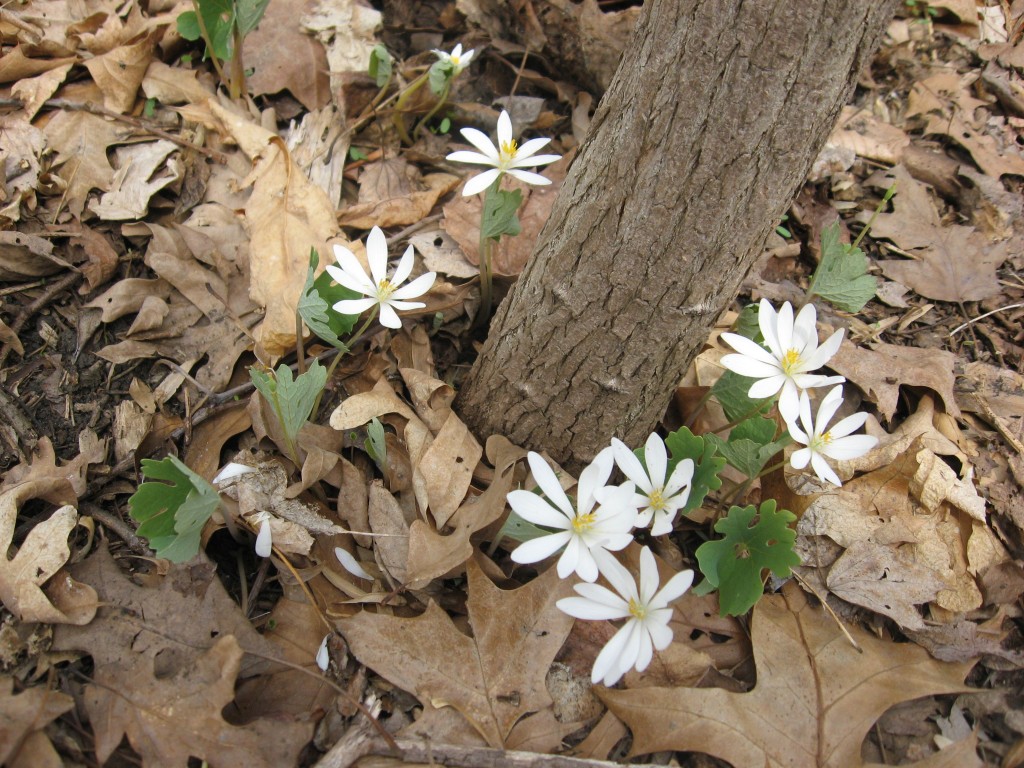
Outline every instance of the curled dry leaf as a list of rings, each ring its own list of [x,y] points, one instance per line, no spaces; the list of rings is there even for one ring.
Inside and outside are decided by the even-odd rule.
[[[74,700],[65,694],[40,686],[30,687],[18,694],[12,692],[14,678],[3,676],[0,680],[0,765],[23,766],[63,765],[60,759],[43,730],[48,724],[61,715],[74,708]]]
[[[109,110],[123,114],[131,111],[135,103],[136,96],[153,56],[154,48],[164,34],[163,27],[141,34],[128,43],[86,61],[85,65],[103,94],[104,106]]]

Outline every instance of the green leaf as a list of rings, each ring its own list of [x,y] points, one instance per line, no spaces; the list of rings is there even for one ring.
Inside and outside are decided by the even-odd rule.
[[[160,461],[145,459],[141,462],[143,476],[152,480],[167,480],[169,484],[161,482],[144,482],[128,500],[130,517],[140,522],[137,533],[147,539],[158,556],[178,563],[188,561],[199,552],[202,528],[220,503],[218,492],[211,485],[175,457],[169,456]]]
[[[438,60],[430,68],[428,72],[428,83],[431,90],[436,96],[440,97],[444,92],[453,75],[454,68],[450,61]]]
[[[392,71],[392,58],[386,48],[383,44],[377,44],[371,51],[368,69],[368,73],[375,81],[377,87],[382,88],[390,79]]]
[[[263,17],[270,0],[235,0],[236,23],[241,36],[244,38],[257,27]]]
[[[733,332],[760,343],[764,342],[760,332],[759,321],[759,304],[749,304],[744,306],[737,318],[733,326]]]
[[[349,149],[349,156],[350,160],[355,161],[364,160],[368,157],[367,153],[358,148],[352,145]]]
[[[315,272],[320,260],[315,249],[311,249],[307,278],[297,306],[297,311],[309,329],[321,339],[344,353],[348,351],[347,345],[341,341],[340,337],[351,332],[359,316],[341,314],[332,309],[333,304],[344,299],[356,299],[360,294],[334,283],[326,271],[316,277]]]
[[[730,422],[734,422],[749,416],[765,413],[772,405],[774,397],[756,400],[749,398],[747,394],[754,380],[726,369],[711,390]]]
[[[763,592],[762,570],[769,569],[779,578],[789,577],[791,568],[800,564],[800,558],[793,550],[796,533],[789,526],[797,517],[787,510],[776,510],[775,500],[766,500],[758,509],[751,505],[744,508],[733,506],[726,517],[716,522],[715,531],[723,535],[722,539],[704,543],[696,551],[699,566],[709,586],[718,588],[721,615],[744,615],[757,601]],[[702,583],[700,593],[704,594],[711,590]]]
[[[250,369],[250,374],[255,386],[274,409],[278,416],[284,429],[290,440],[294,441],[300,429],[306,422],[319,393],[323,390],[327,377],[327,371],[315,358],[307,371],[295,378],[287,365],[282,364],[272,375],[254,368]]]
[[[788,439],[775,441],[776,423],[772,420],[756,416],[745,420],[732,429],[727,442],[713,433],[706,435],[705,439],[711,441],[727,462],[750,478],[756,477],[764,467],[766,463],[788,443]]]
[[[201,0],[198,4],[206,30],[209,35],[207,56],[211,54],[223,61],[231,58],[231,44],[233,27],[235,20],[232,0]],[[179,16],[177,22],[179,32],[186,39],[194,41],[202,38],[202,30],[194,11],[187,11]]]
[[[367,426],[367,438],[364,445],[368,454],[377,465],[383,471],[387,464],[387,447],[385,437],[385,431],[383,425],[377,417],[374,417]]]
[[[688,428],[682,427],[666,436],[665,442],[670,454],[666,477],[670,477],[679,461],[690,457],[694,462],[694,470],[690,495],[685,506],[680,512],[685,515],[699,507],[709,491],[721,488],[722,481],[717,474],[724,468],[726,460],[715,455],[715,446],[701,437],[693,435]]]
[[[507,191],[491,188],[486,191],[482,219],[483,237],[499,240],[502,235],[516,236],[521,232],[521,226],[516,213],[522,202],[522,195],[520,190]]]
[[[840,242],[840,227],[837,221],[824,229],[821,236],[822,258],[812,278],[809,293],[824,298],[843,311],[859,312],[875,294],[877,289],[877,279],[868,273],[869,262],[861,248]]]

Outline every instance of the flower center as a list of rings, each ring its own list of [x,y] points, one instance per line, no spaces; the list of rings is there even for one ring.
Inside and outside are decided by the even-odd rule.
[[[826,431],[826,432],[813,438],[810,447],[817,452],[821,452],[828,444],[832,442],[833,438],[830,432]]]
[[[648,496],[650,508],[655,511],[663,511],[666,507],[666,502],[663,495],[663,489],[659,488],[655,488]]]
[[[460,57],[455,55],[453,55],[449,57],[452,64],[456,66],[457,67],[460,63]]]
[[[379,299],[384,300],[388,299],[395,290],[395,288],[387,278],[380,280],[378,284],[377,291]]]
[[[781,365],[783,372],[787,375],[791,375],[796,372],[798,372],[798,368],[801,361],[799,349],[791,348],[786,352],[781,361]]]
[[[647,606],[639,603],[634,598],[629,600],[628,608],[629,612],[637,619],[642,621],[647,616]]]
[[[594,511],[589,513],[575,516],[572,521],[572,527],[576,533],[583,533],[589,530],[593,525],[595,521],[595,515]]]
[[[500,158],[502,162],[508,162],[514,159],[518,150],[517,142],[513,139],[512,139],[507,142],[502,142],[500,148]]]

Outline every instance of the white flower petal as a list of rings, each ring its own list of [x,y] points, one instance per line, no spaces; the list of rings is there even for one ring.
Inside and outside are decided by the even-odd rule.
[[[351,553],[341,547],[335,547],[335,554],[343,568],[351,574],[359,578],[373,581],[373,577],[367,572]]]
[[[582,543],[578,535],[575,535],[571,532],[565,532],[569,537],[565,550],[559,559],[556,568],[557,573],[560,579],[564,579],[573,573],[578,571],[578,565],[581,556],[581,552],[587,552],[586,547]],[[586,581],[596,581],[596,577]]]
[[[422,308],[426,306],[423,302],[401,301],[391,298],[382,303],[386,304],[396,311],[409,311]]]
[[[521,149],[517,154],[516,159],[506,165],[509,169],[513,169],[535,167],[552,163],[561,159],[560,155],[550,154],[531,156],[522,156]],[[543,141],[550,141],[546,139]]]
[[[509,168],[507,173],[525,183],[540,186],[544,186],[552,184],[551,180],[536,173],[521,170],[514,168]]]
[[[329,666],[329,652],[327,644],[330,634],[325,635],[319,647],[315,658],[317,666],[323,671],[326,672]]]
[[[786,351],[781,344],[776,331],[777,325],[777,314],[774,308],[767,299],[762,298],[759,304],[758,311],[758,321],[760,330],[765,342],[775,357],[780,358],[784,355]]]
[[[838,476],[832,468],[827,463],[822,455],[816,452],[811,452],[811,466],[817,476],[823,481],[830,482],[837,486],[841,486],[842,484]]]
[[[575,514],[572,506],[553,469],[539,454],[531,451],[526,455],[534,480],[547,498],[567,516],[571,518]]]
[[[726,332],[720,335],[720,339],[724,341],[744,357],[752,358],[768,364],[775,368],[780,370],[779,357],[747,337],[737,334]]]
[[[326,265],[325,269],[334,281],[346,288],[361,294],[374,296],[376,292],[369,280],[363,273],[356,275],[342,268],[339,268],[333,265]]]
[[[390,279],[391,285],[396,288],[404,283],[410,275],[413,268],[415,259],[413,246],[409,245],[398,262],[394,273]]]
[[[794,319],[792,306],[787,300],[779,310],[776,317],[775,327],[776,337],[783,354],[793,347],[793,335]],[[810,309],[813,317],[814,308],[813,304],[809,304],[804,307],[805,310]]]
[[[598,579],[599,571],[591,550],[584,545],[578,537],[572,539],[566,551],[576,543],[578,549],[576,553],[575,564],[574,569],[578,576],[586,582],[594,582]]]
[[[571,539],[571,534],[565,530],[557,533],[530,540],[519,545],[511,554],[511,559],[515,562],[521,564],[535,563],[545,559],[560,550]]]
[[[592,683],[596,684],[600,682],[607,686],[614,685],[621,677],[623,673],[618,669],[621,656],[636,623],[635,618],[620,628],[597,656],[592,672]]]
[[[672,643],[673,637],[673,632],[668,623],[671,616],[671,609],[659,609],[661,610],[650,611],[645,622],[645,628],[649,634],[655,649],[659,651],[663,651]],[[664,612],[664,617],[658,615]]]
[[[502,110],[497,121],[497,135],[499,148],[509,145],[513,140],[511,120],[507,110]]]
[[[810,449],[806,447],[793,452],[790,458],[790,464],[794,469],[801,470],[805,468],[810,461],[812,453]]]
[[[463,187],[462,196],[471,196],[483,192],[495,182],[500,177],[501,173],[498,169],[490,169],[468,180]]]
[[[807,370],[811,371],[816,370],[822,366],[835,355],[839,348],[843,339],[845,329],[840,329],[834,333],[819,347],[809,356],[807,363]]]
[[[599,584],[582,582],[573,585],[573,589],[582,597],[615,610],[620,614],[613,618],[625,618],[630,615],[628,601],[604,586]],[[603,554],[600,550],[594,554]]]
[[[639,559],[640,565],[640,573],[639,594],[640,602],[646,606],[658,591],[660,579],[655,558],[649,547],[645,546],[641,550]]]
[[[682,496],[678,503],[680,507],[685,505],[690,492],[689,487],[692,483],[694,467],[693,459],[687,458],[679,461],[676,465],[664,488],[664,493],[670,498],[674,498],[682,489],[686,488],[685,492]]]
[[[795,421],[800,410],[799,398],[796,387],[790,379],[786,379],[782,385],[781,392],[778,402],[778,409],[784,420],[788,423]]]
[[[639,599],[635,581],[633,577],[625,567],[611,554],[602,550],[596,550],[593,555],[601,574],[618,594],[626,601]]]
[[[463,128],[460,132],[465,139],[475,147],[495,165],[499,163],[500,158],[498,150],[487,135],[480,131],[474,128]]]
[[[461,150],[448,154],[446,157],[447,160],[469,164],[488,165],[492,166],[496,163],[494,159],[479,153],[466,150]]]
[[[626,477],[647,494],[653,490],[653,486],[641,462],[629,448],[621,441],[616,438],[612,438],[612,447],[614,459],[616,464]]]
[[[867,412],[858,412],[846,417],[838,422],[828,430],[833,439],[843,438],[850,434],[864,425],[868,417]]]
[[[562,612],[579,619],[588,620],[613,620],[623,618],[629,615],[628,610],[624,613],[619,609],[581,597],[570,597],[557,600],[556,605]],[[585,586],[598,586],[590,584]]]
[[[651,637],[645,625],[641,625],[637,634],[639,641],[639,649],[635,664],[635,669],[639,672],[643,672],[649,665],[653,657],[653,646]]]
[[[511,507],[519,517],[535,525],[564,530],[568,530],[571,525],[569,518],[562,512],[552,507],[550,503],[534,493],[523,490],[518,490],[507,493],[507,499]]]
[[[366,252],[375,290],[387,276],[388,249],[385,235],[379,227],[375,226],[371,230],[366,241]]]
[[[789,381],[785,375],[780,373],[774,376],[761,379],[753,383],[747,393],[749,398],[756,400],[767,398],[776,394],[779,390],[784,388],[785,384]]]
[[[651,482],[654,487],[664,488],[667,471],[668,457],[664,440],[656,433],[652,433],[646,441],[644,452],[644,456]]]
[[[250,466],[234,462],[228,462],[216,475],[211,482],[215,485],[218,485],[245,474],[257,472],[258,470]]]
[[[394,309],[387,303],[380,304],[379,322],[385,327],[393,329],[400,329],[402,325],[401,321]]]
[[[342,300],[335,303],[332,307],[333,310],[341,314],[358,316],[368,309],[377,305],[378,301],[372,298],[364,298],[366,299]]]
[[[694,571],[688,569],[674,575],[649,602],[649,607],[656,609],[665,607],[672,602],[682,596],[692,585],[694,578]]]
[[[395,299],[408,299],[418,297],[428,292],[433,285],[436,279],[436,273],[432,272],[428,272],[416,278],[411,282],[397,289],[392,295]]]
[[[552,141],[550,138],[535,138],[527,141],[518,147],[516,154],[516,162],[525,161]]]
[[[258,556],[266,558],[270,556],[272,552],[272,532],[269,520],[265,518],[261,524],[260,529],[255,544],[255,552]]]
[[[867,435],[852,435],[837,439],[825,447],[822,452],[829,457],[838,460],[851,460],[864,455],[877,446],[878,442],[877,438]]]

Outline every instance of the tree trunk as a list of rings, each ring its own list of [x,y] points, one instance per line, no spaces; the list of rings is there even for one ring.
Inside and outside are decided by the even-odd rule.
[[[647,0],[628,51],[599,107],[527,267],[495,316],[486,342],[456,402],[461,415],[479,436],[502,433],[518,444],[547,452],[576,471],[616,435],[633,446],[642,442],[664,414],[671,392],[707,337],[713,322],[735,297],[743,277],[798,190],[894,10],[893,0],[756,0]]]

